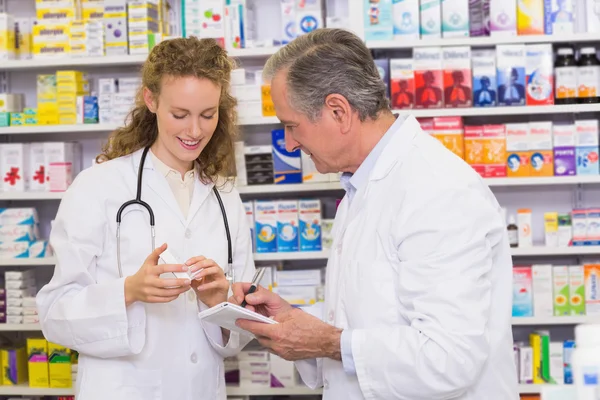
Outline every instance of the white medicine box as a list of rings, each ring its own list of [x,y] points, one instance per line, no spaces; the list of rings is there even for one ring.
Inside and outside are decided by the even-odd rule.
[[[2,144],[0,147],[0,172],[2,176],[0,181],[2,186],[2,190],[6,192],[22,192],[28,190],[29,176],[29,165],[28,161],[29,155],[29,144],[21,144],[15,143],[13,144]]]
[[[46,178],[47,182],[46,190],[52,192],[62,192],[67,190],[76,175],[81,169],[81,151],[78,143],[62,142],[49,142],[44,144],[45,164],[48,170]]]

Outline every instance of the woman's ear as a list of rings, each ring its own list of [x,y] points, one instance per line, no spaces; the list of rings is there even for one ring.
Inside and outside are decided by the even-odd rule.
[[[153,93],[147,87],[143,87],[143,98],[145,103],[147,107],[152,113],[156,113],[157,109],[157,106],[155,97]]]

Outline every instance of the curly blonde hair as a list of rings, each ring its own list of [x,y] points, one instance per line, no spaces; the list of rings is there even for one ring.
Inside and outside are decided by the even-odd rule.
[[[230,95],[230,75],[235,66],[234,62],[228,58],[226,51],[220,47],[214,39],[199,39],[192,37],[188,38],[178,38],[164,41],[153,48],[142,68],[142,84],[137,93],[135,106],[128,116],[126,125],[111,133],[107,143],[103,146],[101,154],[95,158],[98,163],[127,155],[153,144],[158,136],[157,116],[149,110],[144,101],[143,89],[148,88],[156,98],[160,95],[162,77],[167,76],[179,78],[191,76],[208,79],[221,88],[217,127],[211,139],[197,159],[198,168],[201,179],[215,181],[219,175],[231,175],[235,171],[234,156],[234,139],[238,134],[236,122],[237,114],[235,108],[238,102]]]

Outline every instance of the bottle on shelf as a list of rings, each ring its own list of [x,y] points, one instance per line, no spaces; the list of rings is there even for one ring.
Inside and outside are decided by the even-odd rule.
[[[597,103],[600,101],[600,62],[597,57],[595,47],[585,47],[581,49],[578,65],[578,102],[582,104]]]
[[[509,218],[507,228],[508,235],[510,247],[514,247],[514,248],[518,247],[518,227],[515,218],[512,214]]]
[[[555,64],[555,104],[560,105],[577,103],[577,86],[578,68],[573,49],[569,47],[558,48]]]

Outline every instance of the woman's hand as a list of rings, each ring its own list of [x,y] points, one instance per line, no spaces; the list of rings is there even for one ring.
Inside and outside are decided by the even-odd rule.
[[[191,282],[191,286],[194,290],[199,300],[203,302],[209,308],[226,301],[229,289],[229,283],[226,278],[223,269],[214,261],[201,256],[189,259],[185,264],[189,267],[190,274],[200,271]]]
[[[163,244],[149,255],[139,270],[133,276],[128,276],[125,280],[125,297],[126,307],[138,301],[149,303],[167,303],[177,299],[179,295],[189,290],[191,283],[189,279],[168,279],[160,278],[160,275],[167,272],[184,272],[188,270],[187,266],[166,264],[158,265],[159,257],[166,249],[167,245]]]

